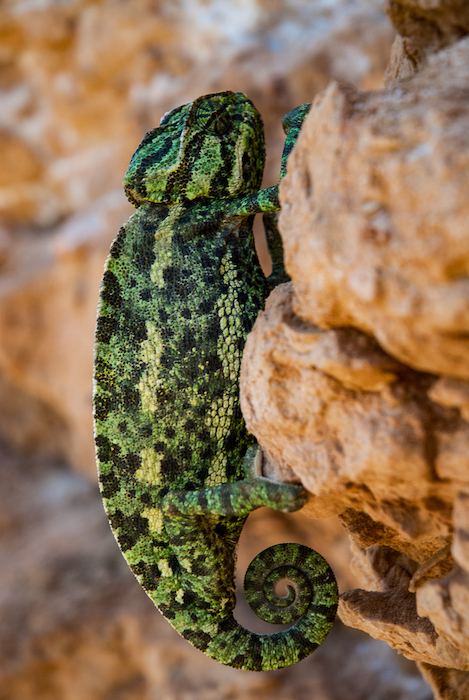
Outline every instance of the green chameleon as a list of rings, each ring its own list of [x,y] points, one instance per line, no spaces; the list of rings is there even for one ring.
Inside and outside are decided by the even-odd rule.
[[[239,372],[244,343],[272,285],[282,279],[280,241],[273,216],[279,209],[278,186],[259,191],[264,164],[264,137],[261,116],[246,95],[227,91],[203,96],[164,115],[159,126],[145,135],[130,163],[124,181],[126,194],[137,209],[114,240],[105,266],[96,331],[94,410],[97,457],[103,498],[111,526],[129,566],[159,610],[185,639],[209,656],[226,665],[255,672],[292,665],[313,652],[329,632],[337,607],[337,585],[331,569],[319,553],[297,544],[274,545],[256,557],[246,573],[245,592],[249,604],[262,619],[275,623],[296,623],[289,629],[270,635],[255,634],[243,628],[233,617],[235,549],[245,520],[252,510],[264,506],[287,512],[299,509],[308,499],[302,486],[274,482],[260,476],[260,451],[246,429],[239,405]],[[256,256],[252,234],[253,214],[268,213],[267,227],[274,258],[274,272],[269,281],[264,277]],[[283,124],[287,135],[281,175],[309,105],[304,105],[288,114]],[[274,595],[279,580],[291,581],[284,598]]]

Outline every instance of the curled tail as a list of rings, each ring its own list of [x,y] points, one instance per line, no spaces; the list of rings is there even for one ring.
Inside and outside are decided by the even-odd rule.
[[[246,573],[244,585],[246,598],[253,611],[264,621],[279,624],[295,623],[290,629],[272,634],[257,634],[244,629],[230,613],[217,621],[209,632],[185,630],[183,636],[207,655],[226,665],[244,670],[257,671],[274,670],[295,664],[309,655],[323,642],[333,624],[338,603],[338,589],[334,574],[324,558],[312,549],[302,545],[289,543],[275,545],[261,552],[251,563]],[[287,581],[287,596],[279,597],[274,590],[280,581]]]

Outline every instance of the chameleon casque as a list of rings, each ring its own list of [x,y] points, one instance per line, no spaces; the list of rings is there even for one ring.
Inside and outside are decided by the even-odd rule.
[[[263,505],[286,512],[298,510],[307,500],[307,493],[298,485],[274,482],[259,475],[260,450],[246,429],[239,405],[239,371],[245,339],[272,286],[281,279],[281,247],[274,222],[269,228],[275,268],[269,280],[264,277],[255,252],[252,230],[254,213],[279,211],[278,186],[259,191],[264,165],[264,137],[261,116],[246,95],[227,91],[204,96],[165,114],[158,127],[146,134],[131,161],[123,182],[128,199],[138,208],[113,241],[105,267],[97,319],[94,385],[95,438],[102,496],[111,525],[126,561],[151,599],[171,624],[191,644],[223,664],[256,672],[292,665],[313,652],[329,632],[337,607],[337,586],[332,571],[321,555],[297,543],[276,545],[258,555],[247,570],[244,594],[257,615],[270,623],[296,623],[285,631],[263,636],[244,629],[233,617],[235,550],[245,520],[251,511]],[[286,138],[281,175],[309,105],[302,105],[284,118]],[[278,597],[274,590],[280,580],[290,581],[286,597]]]

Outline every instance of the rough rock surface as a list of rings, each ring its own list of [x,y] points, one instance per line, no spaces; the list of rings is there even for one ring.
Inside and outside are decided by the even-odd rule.
[[[333,84],[316,99],[314,110],[304,127],[298,147],[290,161],[290,179],[283,189],[284,207],[280,220],[286,240],[286,264],[295,283],[295,310],[300,317],[322,327],[353,326],[375,337],[387,352],[415,369],[469,380],[469,284],[468,277],[469,263],[467,177],[469,154],[467,83],[469,76],[469,38],[430,58],[426,67],[410,81],[383,92],[362,93]],[[303,263],[306,253],[311,265]],[[304,230],[315,235],[302,236]]]
[[[408,658],[417,661],[438,700],[467,700],[469,689],[469,252],[468,206],[469,134],[469,47],[467,6],[451,0],[387,2],[387,11],[400,33],[396,45],[419,47],[420,54],[409,71],[409,55],[393,54],[385,91],[365,92],[334,82],[316,98],[288,164],[288,174],[281,187],[282,210],[280,218],[287,268],[293,282],[275,289],[247,341],[242,370],[242,407],[249,427],[266,450],[265,474],[278,479],[298,477],[313,495],[305,511],[315,518],[337,513],[355,545],[352,565],[361,585],[342,594],[338,612],[344,622],[388,643]]]
[[[410,77],[420,69],[431,55],[461,39],[469,33],[469,8],[466,0],[386,0],[385,8],[389,18],[398,32],[394,42],[390,61],[386,73],[385,79],[387,83]]]

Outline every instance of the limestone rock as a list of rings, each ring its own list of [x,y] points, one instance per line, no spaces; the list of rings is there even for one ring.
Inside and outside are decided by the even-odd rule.
[[[439,700],[466,700],[469,683],[469,535],[469,284],[469,248],[467,180],[469,169],[469,107],[467,101],[469,51],[467,7],[456,2],[404,0],[386,5],[401,34],[397,44],[409,51],[399,65],[392,65],[387,89],[369,93],[335,82],[316,98],[289,160],[281,191],[280,225],[290,283],[273,291],[247,342],[242,365],[242,406],[248,427],[266,450],[265,474],[274,479],[299,479],[313,496],[303,511],[316,519],[336,512],[354,542],[353,570],[361,585],[342,594],[338,613],[344,622],[387,642],[408,658],[416,660]],[[411,42],[420,52],[406,74]]]
[[[341,512],[350,531],[356,532],[360,546],[382,543],[397,547],[422,563],[447,543],[452,530],[451,510],[455,492],[454,487],[438,478],[434,467],[437,456],[431,425],[438,422],[442,431],[457,435],[460,418],[453,411],[429,401],[428,391],[435,381],[433,376],[412,371],[384,353],[372,338],[354,329],[323,330],[297,318],[293,311],[293,288],[289,283],[274,290],[246,343],[241,374],[242,409],[248,427],[258,438],[271,462],[280,468],[289,466],[314,497],[305,509],[316,517]]]
[[[458,41],[469,33],[469,9],[465,0],[396,0],[386,0],[385,9],[398,34],[394,42],[390,61],[385,78],[387,83],[410,77],[424,65],[428,57],[446,47]]]
[[[289,173],[282,186],[283,207],[280,217],[288,272],[295,283],[294,311],[300,318],[324,328],[353,326],[373,336],[389,354],[417,370],[469,379],[469,284],[467,274],[469,263],[467,176],[469,164],[469,108],[464,96],[469,74],[469,40],[465,39],[429,59],[426,67],[412,79],[382,92],[362,93],[333,84],[315,101],[289,162]]]

